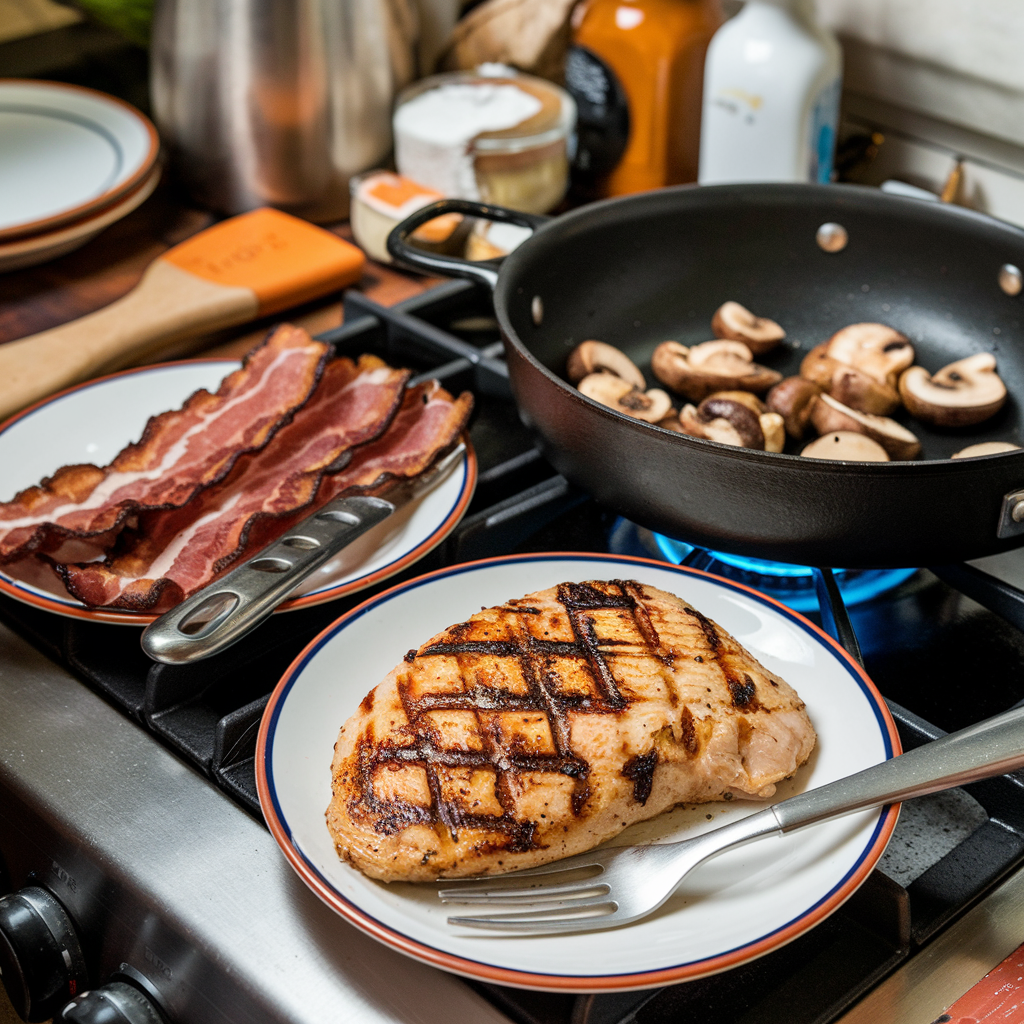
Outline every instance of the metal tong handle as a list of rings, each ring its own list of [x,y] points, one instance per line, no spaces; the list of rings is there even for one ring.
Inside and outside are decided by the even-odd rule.
[[[210,656],[235,643],[270,615],[296,585],[353,541],[392,514],[397,505],[378,497],[346,497],[333,500],[240,566],[182,602],[147,627],[140,640],[144,651],[152,659],[169,664],[187,664]]]
[[[1018,707],[972,726],[941,738],[855,774],[783,801],[770,808],[783,833],[861,809],[879,806],[964,785],[1024,767],[1024,707]]]

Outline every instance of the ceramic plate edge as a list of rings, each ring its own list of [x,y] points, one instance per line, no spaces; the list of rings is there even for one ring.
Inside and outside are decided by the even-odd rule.
[[[59,226],[97,212],[116,201],[141,182],[152,169],[159,153],[160,143],[157,131],[151,120],[135,107],[119,98],[88,87],[69,83],[27,79],[11,78],[0,80],[0,86],[15,85],[42,87],[58,92],[63,90],[85,93],[98,100],[121,108],[141,123],[149,139],[149,147],[135,172],[122,182],[98,196],[64,212],[6,228],[0,230],[0,242],[19,240],[38,233],[47,232]]]

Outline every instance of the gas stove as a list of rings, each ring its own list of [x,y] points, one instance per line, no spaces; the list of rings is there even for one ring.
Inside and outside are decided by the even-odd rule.
[[[232,649],[188,668],[153,664],[140,652],[137,629],[66,619],[3,598],[0,608],[0,892],[22,892],[22,914],[39,934],[30,960],[34,1020],[56,1013],[78,992],[69,1020],[101,1020],[96,1007],[117,1004],[124,1020],[296,1022],[334,1020],[431,1024],[661,1024],[695,1012],[705,1024],[745,1021],[823,1024],[851,1011],[885,978],[922,963],[1024,862],[1024,788],[1014,775],[908,803],[882,863],[841,910],[792,944],[725,974],[647,992],[586,996],[529,992],[468,982],[405,958],[362,934],[324,907],[293,874],[261,820],[254,778],[255,735],[270,691],[295,655],[321,628],[371,594],[371,590],[328,604],[276,616]],[[719,572],[766,590],[816,618],[862,661],[888,701],[907,749],[1002,711],[1024,699],[1023,552],[978,564],[871,576],[758,564],[651,534],[602,507],[551,470],[518,420],[493,318],[473,285],[452,281],[389,309],[349,292],[344,326],[321,336],[347,354],[368,352],[439,378],[453,392],[469,387],[478,399],[471,435],[480,463],[479,485],[466,519],[437,550],[381,587],[444,565],[506,553],[551,550],[641,554]],[[994,963],[1024,940],[1024,926],[1006,932]],[[0,937],[0,964],[11,963],[12,951]],[[101,993],[82,1000],[83,987]]]

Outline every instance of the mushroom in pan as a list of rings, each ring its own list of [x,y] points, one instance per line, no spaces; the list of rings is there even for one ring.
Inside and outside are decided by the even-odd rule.
[[[671,400],[667,393],[660,389],[654,389],[644,392],[616,375],[604,371],[590,374],[581,380],[578,385],[579,391],[586,396],[625,415],[651,423],[656,423],[665,418],[671,411]]]
[[[889,461],[889,456],[881,445],[864,434],[851,431],[839,431],[823,435],[805,447],[801,453],[802,456],[814,458],[847,461],[873,461],[882,462]]]
[[[776,322],[770,319],[756,316],[738,302],[730,301],[725,303],[716,310],[711,323],[712,331],[716,338],[744,342],[754,355],[762,355],[775,348],[786,335],[785,330]]]
[[[967,447],[951,455],[951,459],[978,457],[1020,450],[1020,446],[1007,442],[990,441],[978,443]]]
[[[823,395],[815,404],[811,414],[811,421],[820,434],[851,431],[861,433],[881,445],[893,460],[907,460],[915,458],[921,452],[921,444],[915,435],[893,419],[863,413],[845,406],[828,395]]]
[[[800,375],[816,384],[846,406],[869,414],[887,416],[900,406],[900,397],[895,387],[887,382],[878,380],[863,370],[839,361],[828,354],[828,343],[823,343],[813,348],[803,359],[800,369]]]
[[[696,407],[689,404],[683,407],[679,416],[680,427],[683,433],[725,444],[758,450],[778,452],[782,451],[785,435],[782,417],[778,414],[768,412],[755,396],[744,392],[725,392],[711,395]]]
[[[642,391],[646,388],[645,378],[639,369],[625,354],[615,347],[606,343],[594,340],[587,340],[575,347],[569,356],[566,368],[567,377],[575,386],[590,374],[603,371],[613,374]]]
[[[905,405],[912,415],[927,423],[938,426],[966,426],[976,424],[993,416],[1004,405],[1007,395],[1006,388],[996,371],[996,359],[991,353],[978,353],[947,365],[931,377],[923,367],[914,366],[904,371],[899,380],[899,391]]]
[[[785,379],[771,389],[765,399],[768,410],[782,415],[786,433],[798,440],[803,438],[810,419],[813,407],[822,390],[817,384],[803,377],[795,376]]]
[[[652,371],[657,379],[673,390],[694,402],[698,402],[715,392],[727,390],[740,390],[756,394],[762,394],[781,380],[781,373],[753,363],[753,354],[747,345],[736,341],[719,340],[702,343],[690,348],[673,341],[662,342],[655,350],[652,357]]]
[[[903,334],[886,325],[878,323],[856,323],[843,328],[832,336],[826,344],[826,355],[839,362],[860,370],[880,383],[895,387],[901,371],[912,365],[914,358],[914,348]]]

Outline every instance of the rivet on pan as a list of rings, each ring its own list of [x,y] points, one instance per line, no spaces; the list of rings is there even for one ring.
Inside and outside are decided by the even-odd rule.
[[[844,249],[848,243],[848,233],[842,225],[832,222],[828,222],[821,225],[816,232],[816,242],[822,250],[832,253],[838,252]]]
[[[998,282],[1000,287],[1007,295],[1014,296],[1019,294],[1024,286],[1024,275],[1019,268],[1014,265],[1007,263],[1000,268],[998,276]]]
[[[536,295],[532,298],[531,307],[531,313],[533,321],[536,326],[540,326],[543,320],[544,313],[542,300],[540,296]]]
[[[1011,512],[1011,518],[1018,523],[1024,521],[1024,500],[1019,500],[1014,506]]]

